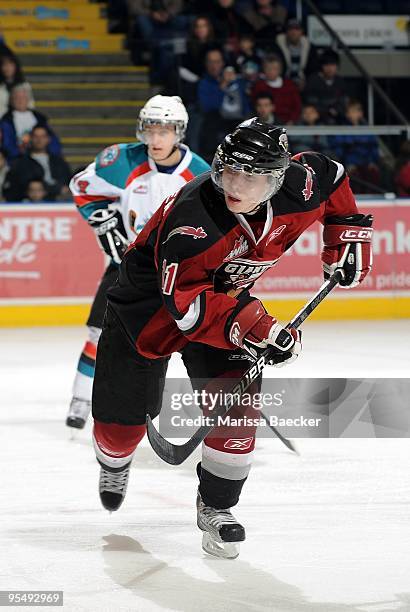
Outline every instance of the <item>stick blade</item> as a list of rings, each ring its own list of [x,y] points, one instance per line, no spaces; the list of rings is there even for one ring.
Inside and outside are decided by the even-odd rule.
[[[191,440],[181,445],[174,445],[160,435],[155,427],[149,414],[147,417],[147,433],[148,439],[152,448],[159,458],[171,465],[179,465],[184,462],[197,446],[196,440]]]
[[[298,456],[302,456],[301,455],[299,451],[298,448],[292,440],[288,440],[289,443],[288,448],[292,451]]]

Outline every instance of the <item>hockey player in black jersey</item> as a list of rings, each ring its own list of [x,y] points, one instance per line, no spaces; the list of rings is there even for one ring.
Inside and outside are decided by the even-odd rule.
[[[160,411],[163,387],[169,358],[173,352],[180,351],[194,389],[223,388],[223,378],[240,379],[249,365],[249,353],[253,358],[268,346],[276,347],[278,355],[275,366],[289,364],[299,355],[301,348],[300,334],[294,329],[285,329],[251,292],[255,280],[272,267],[306,229],[318,219],[324,224],[323,268],[326,277],[338,268],[343,272],[342,286],[349,288],[361,282],[371,268],[371,219],[359,213],[343,166],[325,156],[311,152],[290,157],[285,129],[264,124],[255,118],[240,124],[217,148],[211,172],[196,178],[162,204],[124,256],[116,285],[110,289],[104,327],[98,347],[93,397],[94,445],[100,466],[100,495],[103,506],[109,510],[117,510],[124,499],[132,457],[145,433],[146,415],[156,416]],[[204,441],[198,472],[197,523],[203,534],[203,548],[211,554],[232,558],[238,555],[238,542],[245,540],[245,529],[233,516],[230,509],[237,504],[249,472],[254,449],[256,427],[218,426]],[[241,413],[241,407],[232,409],[231,416]]]

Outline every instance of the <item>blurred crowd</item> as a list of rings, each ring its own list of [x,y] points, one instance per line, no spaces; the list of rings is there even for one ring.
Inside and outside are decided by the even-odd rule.
[[[323,125],[366,126],[364,100],[359,100],[339,72],[340,56],[333,48],[318,49],[309,41],[302,24],[289,16],[291,0],[108,0],[108,14],[112,31],[126,31],[131,58],[137,64],[149,64],[152,93],[179,94],[184,101],[190,118],[186,140],[189,146],[210,162],[222,137],[243,119],[257,115],[263,120],[277,125],[314,127]],[[32,88],[25,78],[17,57],[0,40],[0,198],[7,201],[40,199],[63,200],[67,198],[70,170],[62,155],[60,142],[44,115],[36,111]],[[326,136],[317,134],[311,129],[306,135],[289,137],[292,154],[311,149],[330,155],[344,164],[350,174],[354,191],[361,193],[393,191],[401,195],[410,195],[409,142],[402,143],[395,167],[384,164],[381,140],[371,134]]]
[[[46,116],[36,110],[32,87],[25,77],[18,58],[7,46],[4,42],[0,40],[0,201],[20,202],[71,201],[68,185],[71,175],[71,169],[63,157],[60,141],[50,125]]]
[[[308,38],[301,23],[292,18],[294,5],[290,0],[122,0],[108,3],[112,26],[126,22],[129,49],[134,63],[149,64],[151,84],[157,92],[180,95],[188,109],[190,120],[186,142],[210,162],[221,138],[244,118],[257,115],[262,119],[277,125],[313,127],[323,125],[366,126],[364,100],[359,99],[339,73],[340,56],[333,48],[318,49]],[[310,134],[289,137],[292,154],[309,149],[325,153],[342,162],[351,174],[353,190],[362,193],[405,190],[403,166],[386,165],[381,154],[381,141],[371,134],[326,136]],[[398,162],[402,163],[407,148],[403,145]]]

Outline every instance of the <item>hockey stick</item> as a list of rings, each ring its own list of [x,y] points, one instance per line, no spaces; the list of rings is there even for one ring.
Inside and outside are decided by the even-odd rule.
[[[239,382],[233,387],[228,395],[228,400],[225,405],[218,407],[213,413],[212,425],[202,425],[187,442],[181,445],[174,445],[164,438],[156,429],[152,422],[151,416],[147,415],[147,435],[152,448],[159,457],[171,465],[178,465],[185,461],[214,428],[219,418],[225,415],[237,402],[243,394],[260,375],[267,364],[274,358],[277,352],[271,347],[266,349],[245,373]],[[336,271],[320,288],[317,292],[286,326],[289,327],[298,328],[340,281],[342,272]],[[279,439],[292,451],[297,451],[290,440],[285,439],[276,428],[270,426]],[[265,419],[268,424],[270,419]]]

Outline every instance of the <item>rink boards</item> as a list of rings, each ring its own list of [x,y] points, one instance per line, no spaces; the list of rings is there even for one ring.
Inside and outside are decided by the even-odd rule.
[[[0,229],[0,326],[77,325],[85,322],[93,295],[105,266],[104,256],[98,247],[92,232],[72,204],[1,204]],[[336,289],[311,316],[315,320],[405,318],[410,314],[410,198],[393,200],[367,199],[359,202],[360,210],[365,213],[371,212],[375,215],[374,264],[372,273],[359,288],[349,291]],[[281,259],[278,265],[267,272],[257,281],[253,293],[263,300],[267,309],[284,322],[290,318],[318,288],[323,280],[320,259],[322,226],[318,223],[307,230],[295,244]]]

